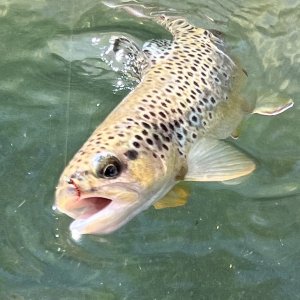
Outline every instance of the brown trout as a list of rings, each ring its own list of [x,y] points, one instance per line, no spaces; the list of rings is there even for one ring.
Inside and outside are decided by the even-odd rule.
[[[75,219],[69,227],[74,237],[83,234],[106,234],[115,231],[139,213],[153,204],[158,208],[185,204],[185,193],[178,194],[173,188],[178,181],[225,181],[250,174],[255,168],[255,163],[243,153],[224,140],[234,133],[245,116],[253,112],[270,115],[280,113],[293,105],[291,100],[285,101],[276,106],[268,105],[262,108],[252,107],[238,95],[241,78],[246,77],[245,73],[226,53],[223,39],[215,32],[193,26],[184,18],[161,15],[152,18],[159,24],[163,25],[173,36],[173,41],[150,41],[141,49],[123,37],[115,39],[110,50],[115,56],[126,58],[125,66],[141,81],[107,117],[93,133],[64,170],[57,186],[55,207],[60,211]]]

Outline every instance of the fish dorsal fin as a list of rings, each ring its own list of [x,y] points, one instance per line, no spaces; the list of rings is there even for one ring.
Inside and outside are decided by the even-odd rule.
[[[253,112],[254,113],[262,115],[272,116],[277,115],[283,112],[292,107],[294,103],[292,99],[285,99],[274,97],[276,98],[270,98],[264,99],[258,102]]]
[[[132,40],[124,36],[112,36],[110,40],[110,44],[102,55],[102,59],[109,65],[111,66],[114,71],[118,71],[122,73],[128,77],[132,77],[139,81],[141,80],[142,76],[147,69],[152,66],[159,57],[166,52],[173,42],[165,39],[159,40],[154,39],[147,41],[143,44],[142,49]]]
[[[183,187],[175,186],[171,191],[166,194],[163,198],[159,200],[155,203],[153,205],[156,209],[160,209],[174,207],[182,206],[186,204],[188,197],[189,194],[188,193]]]
[[[149,59],[135,42],[125,36],[112,36],[110,39],[110,44],[102,55],[102,59],[110,66],[111,66],[114,71],[118,71],[122,73],[128,77],[132,77],[138,81],[140,81],[142,76],[142,72],[149,66]]]
[[[189,181],[222,181],[229,180],[250,174],[255,168],[255,163],[244,154],[227,143],[223,141],[210,139],[201,139],[193,148],[190,152],[188,158],[188,171],[184,180]]]

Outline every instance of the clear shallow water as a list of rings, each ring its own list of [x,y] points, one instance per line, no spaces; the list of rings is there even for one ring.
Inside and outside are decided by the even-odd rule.
[[[240,139],[235,143],[254,157],[258,163],[258,171],[239,185],[225,185],[217,183],[199,183],[187,184],[191,194],[188,204],[183,207],[158,211],[152,208],[141,214],[116,233],[102,237],[96,236],[84,237],[78,244],[71,239],[68,229],[70,218],[52,212],[54,190],[59,176],[64,166],[93,130],[128,92],[129,84],[99,60],[101,51],[113,33],[126,33],[141,41],[151,38],[167,36],[164,30],[149,22],[143,22],[120,11],[109,9],[97,1],[17,1],[0,2],[0,159],[1,163],[0,242],[0,299],[300,299],[299,279],[300,275],[300,120],[299,116],[300,8],[296,1],[253,1],[245,5],[237,1],[225,1],[218,4],[214,1],[163,1],[164,6],[183,11],[195,24],[217,28],[226,33],[233,53],[249,73],[248,83],[243,92],[248,99],[269,98],[277,95],[295,99],[295,108],[275,118],[252,116],[245,124]],[[205,14],[218,21],[214,24],[209,22]]]

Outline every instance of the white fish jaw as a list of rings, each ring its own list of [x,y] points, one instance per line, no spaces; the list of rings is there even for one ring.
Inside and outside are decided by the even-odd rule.
[[[126,187],[129,185],[122,183],[118,183],[104,186],[98,191],[94,193],[77,196],[76,190],[66,187],[58,190],[56,196],[56,208],[61,212],[66,214],[75,220],[70,225],[70,229],[72,236],[75,240],[79,239],[83,234],[97,234],[99,235],[112,233],[124,225],[141,212],[145,210],[155,202],[165,195],[175,184],[174,179],[164,181],[162,186],[156,188],[143,195],[137,191],[141,190],[137,184],[130,184],[130,188]]]
[[[78,237],[83,234],[105,234],[113,232],[133,218],[136,214],[140,212],[139,206],[143,205],[138,192],[136,190],[127,188],[121,184],[120,184],[105,186],[95,193],[82,193],[79,197],[75,188],[65,187],[58,190],[56,196],[56,208],[61,212],[66,214],[76,220],[71,223],[70,228],[72,235]]]
[[[106,199],[105,201],[106,205],[97,211],[97,207],[93,207],[93,209],[83,210],[83,214],[76,218],[70,225],[70,230],[73,238],[79,237],[83,234],[107,234],[113,232],[118,229],[129,221],[137,214],[140,212],[138,203]]]

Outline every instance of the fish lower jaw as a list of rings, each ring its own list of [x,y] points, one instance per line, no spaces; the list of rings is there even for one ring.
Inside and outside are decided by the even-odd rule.
[[[95,206],[93,209],[88,209],[75,219],[70,225],[70,229],[73,239],[77,240],[84,234],[108,234],[113,232],[129,221],[133,217],[131,212],[135,211],[135,205],[130,204],[121,204],[117,201],[107,199],[107,204],[103,207],[97,210],[96,210]]]
[[[97,197],[91,197],[80,200],[83,208],[79,214],[74,219],[70,226],[70,229],[73,239],[78,240],[84,234],[94,234],[103,235],[111,233],[122,227],[142,211],[146,210],[150,206],[158,199],[160,199],[174,184],[173,180],[170,184],[168,181],[165,185],[155,192],[147,195],[142,195],[135,191],[131,191],[131,194],[126,197],[117,197],[112,199]]]
[[[77,240],[84,234],[108,234],[118,229],[130,220],[135,215],[135,211],[139,211],[140,201],[139,193],[133,191],[126,197],[118,197],[120,195],[115,195],[116,197],[108,198],[91,195],[88,197],[79,199],[78,202],[73,204],[74,206],[68,211],[68,215],[72,217],[74,220],[70,225],[70,229],[73,239]]]

